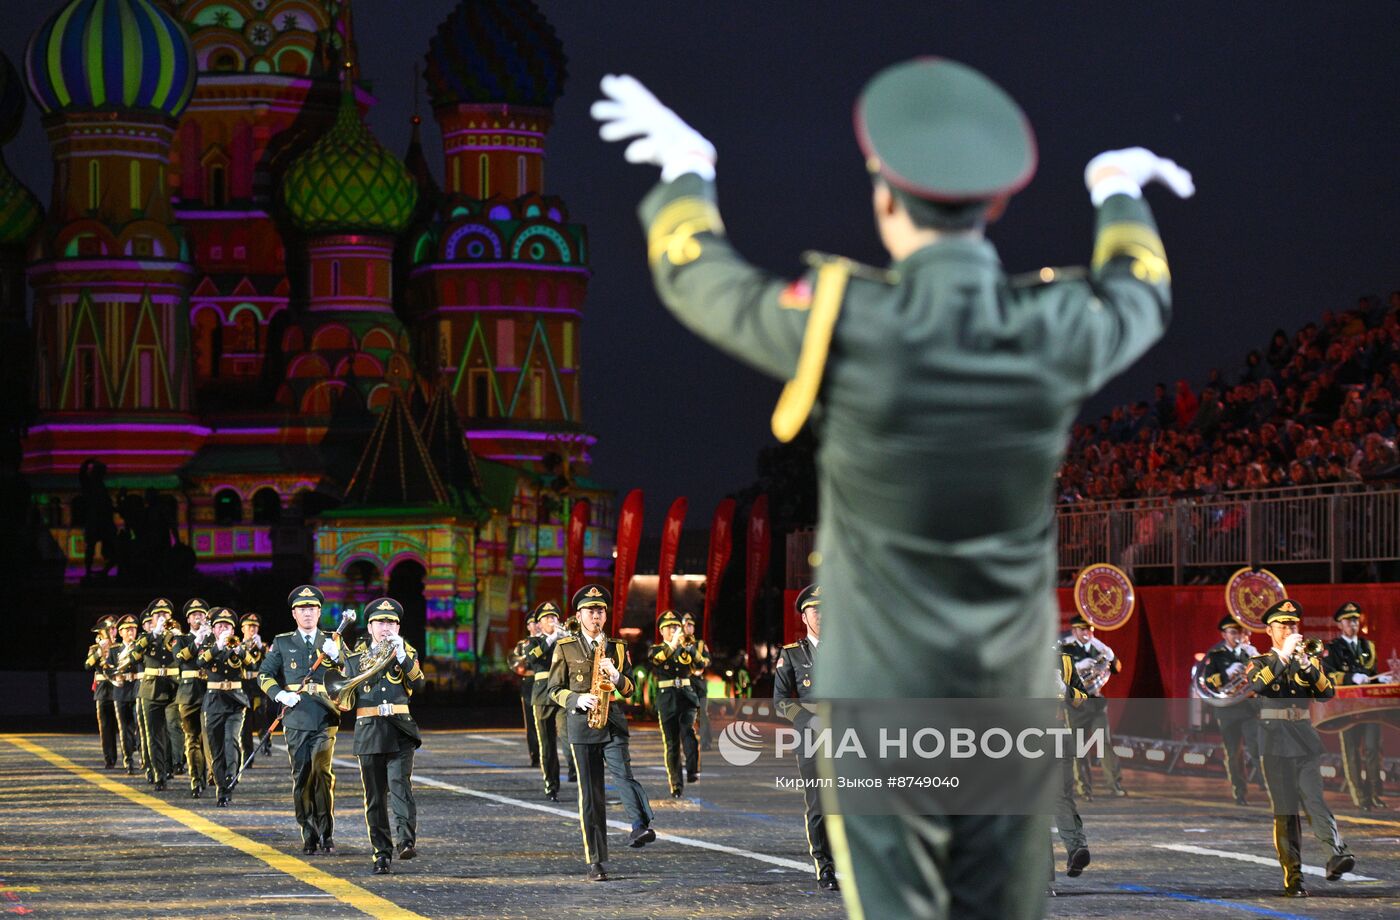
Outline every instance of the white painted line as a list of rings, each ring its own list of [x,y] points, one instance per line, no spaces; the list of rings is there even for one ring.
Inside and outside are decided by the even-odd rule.
[[[579,820],[577,811],[526,801],[473,789],[415,773],[413,777],[413,783],[472,796],[489,802],[517,807],[564,818],[574,822]],[[656,839],[746,858],[768,864],[801,871],[810,871],[811,865],[807,863],[711,842],[706,840],[658,831]],[[358,769],[358,762],[335,757],[332,762],[341,767]],[[617,820],[608,820],[608,826],[618,830],[630,832],[630,824]],[[285,745],[278,744],[279,748],[285,749]]]
[[[515,739],[499,738],[482,734],[469,734],[467,737],[507,746],[516,746],[522,743],[520,740]]]
[[[1156,848],[1199,855],[1206,855],[1278,868],[1278,859],[1182,844],[1152,844]],[[1301,867],[1303,873],[1326,878],[1325,868],[1305,864]],[[1346,881],[1378,881],[1378,879],[1352,873],[1345,873],[1340,878]]]

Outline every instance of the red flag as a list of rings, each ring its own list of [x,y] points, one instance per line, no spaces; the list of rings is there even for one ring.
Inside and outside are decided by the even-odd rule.
[[[753,621],[755,601],[767,571],[769,559],[770,541],[767,495],[761,493],[755,500],[750,511],[747,536],[746,603],[746,636],[747,668],[752,672],[755,666],[753,650]]]
[[[663,611],[671,607],[671,578],[674,571],[677,558],[679,541],[688,507],[688,500],[684,497],[679,497],[672,503],[664,522],[658,569],[657,618]]]
[[[590,516],[590,502],[586,499],[579,499],[574,502],[569,518],[566,545],[565,570],[565,598],[570,600],[585,581],[583,557],[586,531]]]
[[[633,489],[625,498],[618,517],[613,597],[614,629],[620,628],[625,615],[627,595],[635,569],[642,530],[643,506],[643,492],[639,489]]]
[[[711,526],[706,573],[707,578],[703,614],[703,640],[707,647],[711,644],[711,628],[712,616],[716,606],[722,578],[732,553],[733,539],[733,520],[735,509],[735,500],[727,497],[717,505]]]

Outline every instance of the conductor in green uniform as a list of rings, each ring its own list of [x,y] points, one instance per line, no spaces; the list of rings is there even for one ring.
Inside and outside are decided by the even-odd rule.
[[[792,281],[748,264],[729,243],[716,205],[715,148],[631,76],[607,76],[592,111],[604,140],[630,139],[625,158],[661,167],[661,181],[640,205],[648,259],[661,300],[685,326],[741,361],[787,383],[772,418],[775,435],[791,440],[812,417],[818,439],[820,576],[827,615],[815,681],[818,698],[1053,697],[1052,674],[1024,663],[1043,660],[1056,626],[1053,486],[1070,426],[1085,400],[1161,338],[1169,318],[1169,270],[1142,185],[1160,179],[1181,196],[1193,192],[1188,172],[1140,147],[1099,154],[1085,171],[1098,222],[1089,270],[1042,270],[1028,279],[1008,279],[983,229],[1036,171],[1036,146],[1029,122],[1010,96],[977,71],[944,58],[923,58],[887,68],[869,81],[855,107],[855,131],[869,177],[875,221],[892,264],[877,269],[832,256],[811,256],[812,270]],[[852,917],[1040,917],[1043,907],[1048,819],[1016,816],[845,815],[835,790],[825,810],[844,897]],[[896,635],[913,660],[940,662],[937,668],[887,668],[889,639]],[[833,708],[830,727],[839,733],[852,717]]]

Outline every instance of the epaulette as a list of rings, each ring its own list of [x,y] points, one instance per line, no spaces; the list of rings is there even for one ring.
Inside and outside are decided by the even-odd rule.
[[[783,646],[783,649],[791,649],[799,647],[800,643],[794,642],[796,643],[787,644]]]
[[[1051,267],[1047,266],[1036,271],[1023,273],[1010,277],[1007,283],[1014,288],[1020,288],[1031,287],[1065,281],[1082,280],[1088,276],[1088,270],[1082,266],[1060,267]]]
[[[293,630],[275,635],[274,639],[293,636],[297,630]]]
[[[576,637],[571,636],[567,636],[556,640],[555,646],[577,641]]]
[[[808,249],[802,256],[804,263],[813,268],[819,268],[826,264],[839,263],[845,267],[851,276],[889,285],[897,284],[901,278],[899,272],[867,265],[841,256]]]

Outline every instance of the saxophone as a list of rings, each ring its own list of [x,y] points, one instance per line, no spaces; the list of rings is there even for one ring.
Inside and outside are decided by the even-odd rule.
[[[610,703],[615,686],[603,669],[602,665],[606,655],[606,638],[600,635],[595,646],[590,692],[598,698],[598,705],[586,715],[589,728],[600,729],[607,725]]]

